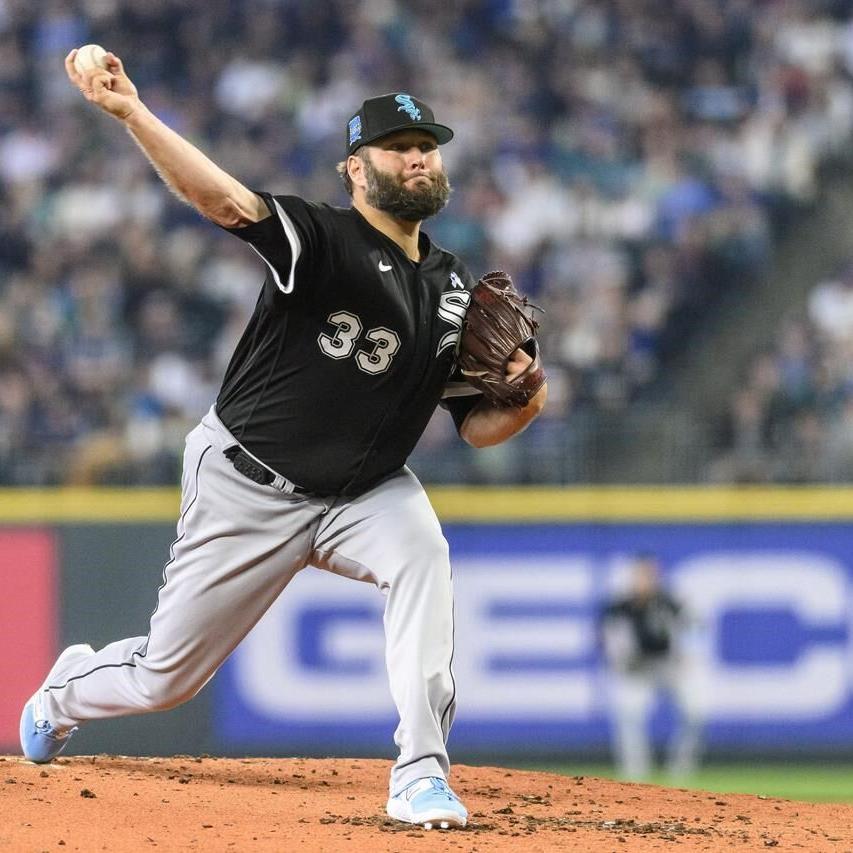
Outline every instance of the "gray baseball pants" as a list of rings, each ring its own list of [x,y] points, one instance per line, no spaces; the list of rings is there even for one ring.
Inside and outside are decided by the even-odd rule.
[[[704,715],[704,693],[701,682],[702,673],[697,669],[696,662],[684,657],[673,657],[662,661],[652,661],[636,670],[626,671],[614,670],[609,677],[609,696],[612,708],[612,730],[614,751],[620,774],[625,779],[640,780],[648,778],[653,768],[653,754],[649,719],[660,694],[667,693],[673,701],[679,717],[668,748],[667,771],[675,779],[683,779],[695,772],[700,756]]]
[[[350,578],[374,583],[385,596],[386,661],[391,691],[401,720],[394,736],[400,753],[391,775],[391,794],[423,776],[447,777],[449,765],[445,744],[455,711],[455,686],[451,670],[453,646],[453,599],[448,547],[426,494],[413,474],[404,468],[368,492],[353,499],[288,494],[272,485],[259,485],[235,470],[223,452],[238,443],[211,410],[186,439],[180,518],[148,636],[120,640],[52,675],[45,697],[46,716],[54,726],[68,727],[92,720],[169,709],[190,699],[200,690],[301,569],[309,564]]]

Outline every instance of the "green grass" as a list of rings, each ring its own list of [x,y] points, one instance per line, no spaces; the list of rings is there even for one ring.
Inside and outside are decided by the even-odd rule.
[[[747,764],[708,764],[688,779],[675,781],[664,774],[656,774],[646,782],[673,787],[696,789],[725,793],[745,793],[796,800],[819,802],[853,802],[853,763],[838,763],[784,762],[756,763]],[[600,764],[559,764],[525,763],[513,765],[521,768],[570,775],[595,776],[605,778],[618,778],[612,766]]]

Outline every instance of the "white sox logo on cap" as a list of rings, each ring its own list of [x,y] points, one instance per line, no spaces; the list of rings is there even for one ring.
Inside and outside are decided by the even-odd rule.
[[[398,111],[404,111],[415,121],[421,121],[421,112],[414,103],[411,96],[402,92],[395,97],[395,101],[399,104]]]
[[[433,135],[439,145],[444,144],[453,138],[453,131],[448,127],[436,122],[431,108],[424,102],[405,92],[397,92],[378,96],[364,101],[358,112],[349,119],[347,126],[347,153],[352,154],[359,148],[393,132],[411,128],[423,130]]]

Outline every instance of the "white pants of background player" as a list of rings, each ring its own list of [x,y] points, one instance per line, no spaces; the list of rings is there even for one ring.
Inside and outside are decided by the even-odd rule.
[[[683,778],[695,771],[699,758],[704,720],[704,692],[696,670],[684,660],[666,660],[649,663],[637,669],[627,670],[613,669],[609,675],[609,696],[612,718],[613,747],[619,773],[623,778],[636,780],[647,778],[653,767],[651,735],[649,728],[650,718],[661,695],[669,695],[677,714],[676,726],[668,746],[666,764],[668,773],[675,778]]]
[[[391,794],[422,776],[448,777],[449,765],[445,744],[455,711],[455,687],[451,670],[453,646],[453,596],[447,543],[423,489],[409,469],[403,469],[367,493],[354,499],[294,496],[247,479],[222,454],[237,443],[212,411],[187,438],[182,483],[181,516],[148,636],[125,639],[109,645],[52,678],[45,699],[46,716],[53,725],[67,727],[94,720],[171,708],[195,696],[298,572],[308,564],[351,578],[371,582],[385,595],[386,662],[392,695],[401,718],[394,737],[401,753],[391,773]]]

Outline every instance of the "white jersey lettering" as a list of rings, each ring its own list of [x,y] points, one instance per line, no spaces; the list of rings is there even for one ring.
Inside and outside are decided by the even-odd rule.
[[[450,323],[453,328],[442,336],[439,341],[436,356],[440,355],[447,348],[456,346],[461,335],[462,326],[470,300],[470,293],[466,291],[448,291],[441,294],[437,312],[440,319]]]

